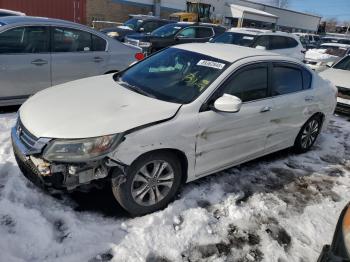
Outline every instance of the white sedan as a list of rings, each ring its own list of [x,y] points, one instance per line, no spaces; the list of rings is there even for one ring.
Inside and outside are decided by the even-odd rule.
[[[350,113],[350,54],[341,60],[332,67],[320,73],[320,76],[330,81],[337,87],[338,91],[337,104],[338,102],[337,110],[347,113]]]
[[[336,91],[334,87],[322,79],[298,60],[259,50],[224,44],[186,44],[166,49],[134,65],[122,72],[75,81],[41,91],[27,100],[20,109],[17,124],[12,130],[13,147],[18,164],[24,175],[36,184],[46,189],[67,190],[86,189],[94,185],[111,184],[116,200],[132,215],[141,215],[163,208],[172,200],[182,184],[279,150],[292,147],[298,152],[305,152],[311,148],[322,128],[327,125],[336,105]]]

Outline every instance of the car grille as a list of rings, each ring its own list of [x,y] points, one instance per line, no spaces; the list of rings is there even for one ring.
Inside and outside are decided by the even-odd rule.
[[[138,46],[139,45],[139,41],[137,40],[132,39],[128,38],[126,39],[125,40],[126,43],[131,45]]]
[[[344,98],[345,99],[349,99],[350,101],[350,90],[349,88],[345,88],[343,87],[337,86],[338,92],[338,97]]]
[[[28,131],[23,125],[20,120],[18,120],[16,128],[18,136],[20,140],[28,149],[32,149],[35,145],[36,143],[39,139],[37,138]]]
[[[317,63],[318,62],[306,60],[303,60],[303,61],[305,64],[316,65]]]

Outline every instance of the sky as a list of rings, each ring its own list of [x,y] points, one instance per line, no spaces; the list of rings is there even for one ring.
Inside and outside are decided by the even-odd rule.
[[[320,15],[325,19],[330,18],[336,18],[340,21],[350,21],[350,0],[289,0],[288,7],[290,9],[303,12],[308,12]]]

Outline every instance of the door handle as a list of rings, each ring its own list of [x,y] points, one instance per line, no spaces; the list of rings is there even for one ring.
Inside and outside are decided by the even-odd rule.
[[[103,61],[104,59],[101,57],[94,57],[93,60],[94,62],[98,63]]]
[[[272,110],[272,107],[268,106],[263,107],[260,111],[261,113],[268,112]]]
[[[48,63],[48,61],[41,59],[38,59],[31,61],[31,64],[39,66],[43,65]]]
[[[306,96],[305,99],[306,102],[309,102],[314,100],[314,96]]]

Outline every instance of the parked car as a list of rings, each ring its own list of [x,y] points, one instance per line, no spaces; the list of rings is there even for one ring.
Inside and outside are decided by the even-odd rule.
[[[5,9],[0,9],[0,17],[9,16],[25,16],[25,13],[11,10]]]
[[[12,130],[13,147],[18,165],[26,177],[41,187],[69,191],[105,182],[111,184],[116,200],[132,215],[141,215],[163,208],[171,201],[182,184],[256,158],[291,146],[298,152],[306,152],[311,148],[322,128],[327,125],[336,105],[336,89],[299,61],[295,59],[245,47],[204,43],[193,43],[168,48],[155,54],[119,73],[84,79],[41,91],[27,100],[20,109],[16,126]]]
[[[248,45],[253,48],[255,48],[272,51],[282,55],[293,57],[300,60],[304,60],[305,50],[300,41],[297,37],[292,34],[281,32],[274,32],[266,30],[252,29],[245,28],[243,29],[233,28],[220,36],[211,40],[211,42],[218,43],[227,43],[246,46]]]
[[[326,43],[328,44],[323,44],[317,49],[311,49],[307,51],[305,56],[304,63],[308,65],[311,69],[316,71],[319,72],[323,71],[328,68],[327,67],[331,66],[338,61],[343,57],[349,54],[350,54],[350,45],[341,44],[337,43]]]
[[[139,16],[134,16],[128,20],[121,26],[114,27],[102,29],[101,32],[119,41],[124,41],[126,36],[131,34],[140,33],[144,35],[150,34],[150,33],[158,28],[170,23],[174,23],[174,21],[162,19],[152,16],[147,16],[137,15]]]
[[[85,26],[71,22],[54,19],[23,16],[11,16],[0,18],[0,61],[0,84],[1,88],[0,97],[0,106],[15,104],[20,104],[31,95],[47,87],[86,77],[119,71],[127,67],[136,60],[135,55],[141,51],[137,48],[130,47],[111,39],[103,34]]]
[[[331,245],[325,245],[322,250],[317,262],[345,262],[350,261],[350,204],[346,204],[348,205],[344,208],[339,217],[335,230],[332,243]]]
[[[350,55],[349,54],[330,68],[320,73],[320,76],[332,82],[336,86],[338,90],[337,105],[337,110],[347,113],[350,113]]]
[[[317,48],[320,46],[321,42],[321,38],[319,35],[306,33],[292,33],[295,35],[299,37],[300,41],[302,44],[304,48],[309,49]]]
[[[225,32],[225,28],[221,26],[207,23],[180,22],[178,23],[169,24],[159,28],[151,33],[150,35],[140,34],[130,35],[125,38],[125,42],[132,45],[137,46],[142,48],[145,53],[149,54],[162,49],[166,47],[178,44],[197,42],[208,42],[212,38],[221,34]]]
[[[334,43],[350,45],[350,38],[348,37],[331,37],[327,36],[322,38],[322,43]]]

